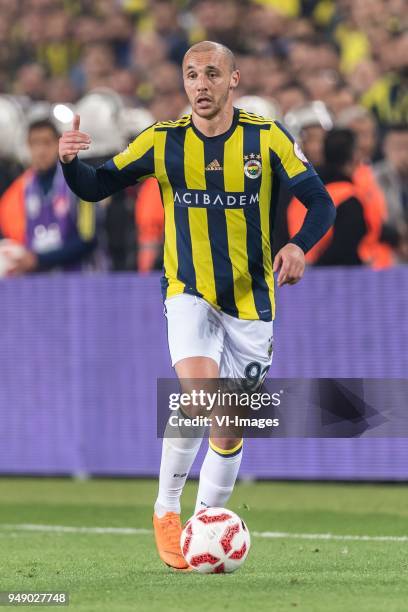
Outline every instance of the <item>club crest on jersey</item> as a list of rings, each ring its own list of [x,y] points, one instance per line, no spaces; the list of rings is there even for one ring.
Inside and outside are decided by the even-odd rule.
[[[244,155],[244,172],[247,177],[251,179],[257,179],[261,175],[262,171],[261,155],[252,153],[249,155]]]

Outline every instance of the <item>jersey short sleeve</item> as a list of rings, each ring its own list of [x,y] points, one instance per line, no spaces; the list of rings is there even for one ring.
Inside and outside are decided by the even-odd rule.
[[[306,179],[317,175],[317,173],[304,155],[300,147],[288,131],[278,122],[274,122],[271,126],[269,143],[271,164],[272,170],[278,174],[281,179],[287,184],[289,188]]]

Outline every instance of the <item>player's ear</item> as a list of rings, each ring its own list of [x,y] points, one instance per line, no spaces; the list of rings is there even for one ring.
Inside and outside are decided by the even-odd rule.
[[[240,73],[238,70],[234,70],[231,75],[230,85],[230,89],[233,90],[237,88],[240,80]]]

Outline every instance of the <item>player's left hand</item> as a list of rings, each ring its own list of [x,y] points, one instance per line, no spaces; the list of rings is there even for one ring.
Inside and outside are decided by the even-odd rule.
[[[34,271],[38,266],[38,259],[34,252],[27,251],[17,258],[13,259],[12,265],[10,267],[7,272],[7,276],[18,276]]]
[[[305,256],[303,250],[293,243],[288,243],[277,253],[274,259],[273,272],[279,272],[277,281],[278,287],[288,284],[292,285],[298,282],[303,276],[305,268]]]

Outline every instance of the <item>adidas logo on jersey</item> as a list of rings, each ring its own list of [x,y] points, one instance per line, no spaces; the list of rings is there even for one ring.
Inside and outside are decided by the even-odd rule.
[[[205,170],[208,171],[222,171],[222,167],[216,158],[209,164],[208,164]]]

